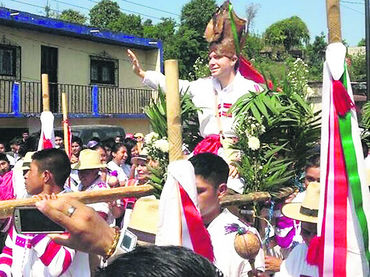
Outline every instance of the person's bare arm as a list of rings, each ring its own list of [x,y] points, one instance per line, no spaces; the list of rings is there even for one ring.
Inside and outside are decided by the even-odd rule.
[[[49,235],[56,243],[62,245],[81,251],[105,256],[113,243],[116,231],[108,225],[100,215],[91,208],[76,200],[70,197],[65,197],[54,200],[44,200],[36,203],[36,207],[43,213],[51,219],[65,228],[70,233],[61,235],[57,234]],[[71,216],[68,216],[68,209],[72,207],[76,208]]]
[[[128,48],[127,53],[129,58],[131,62],[133,71],[136,75],[143,79],[144,79],[145,75],[145,71],[143,70],[137,57],[134,53],[134,52],[129,49]]]

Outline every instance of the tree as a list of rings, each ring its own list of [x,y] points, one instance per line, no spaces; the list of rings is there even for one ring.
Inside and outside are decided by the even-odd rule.
[[[273,46],[283,45],[286,51],[290,50],[294,47],[298,47],[308,43],[310,37],[308,29],[305,23],[297,16],[295,16],[279,21],[271,25],[267,28],[265,32],[265,36],[266,42]]]
[[[350,74],[352,80],[357,81],[366,81],[366,54],[364,53],[359,52],[359,53],[349,56],[350,62],[349,70]]]
[[[70,22],[80,24],[85,24],[88,18],[79,12],[71,9],[66,9],[68,10],[63,10],[61,14],[58,17],[59,19]]]
[[[198,57],[204,57],[208,51],[208,44],[204,38],[204,32],[207,25],[217,7],[215,0],[192,0],[183,6],[181,13],[181,24],[175,36],[175,40],[169,48],[169,55],[176,55],[180,62],[180,76],[183,78],[188,78],[190,73],[194,73],[193,65]]]
[[[111,22],[107,27],[111,30],[118,32],[122,32],[128,34],[141,37],[143,36],[143,27],[141,21],[141,17],[138,15],[129,14],[121,13],[120,17],[116,20]]]
[[[93,26],[100,28],[107,28],[109,24],[119,19],[121,14],[119,5],[117,3],[110,0],[102,0],[91,9],[89,13],[90,19],[90,24]]]
[[[320,35],[315,37],[315,39],[313,43],[308,45],[307,48],[307,62],[309,66],[309,76],[310,80],[321,80],[322,78],[323,65],[325,58],[325,51],[327,46],[326,37],[323,32]]]
[[[260,57],[260,52],[263,48],[264,47],[264,43],[263,39],[259,36],[255,34],[249,34],[246,39],[245,46],[244,46],[242,51],[246,56],[249,59],[255,59],[259,57]]]
[[[166,58],[170,60],[170,58],[179,60],[179,64],[180,78],[185,79],[189,79],[190,73],[193,73],[193,65],[198,57],[203,55],[199,52],[200,45],[198,33],[194,30],[184,26],[179,28],[174,37],[173,41],[168,44],[166,51]]]
[[[193,29],[203,38],[204,31],[207,25],[213,14],[216,10],[217,6],[215,0],[192,0],[183,6],[181,13],[181,26],[185,26],[189,29]]]
[[[144,23],[143,27],[144,33],[144,37],[152,38],[161,40],[163,42],[164,46],[173,39],[175,33],[175,29],[176,23],[173,18],[161,18],[161,21],[155,25],[149,24],[148,25],[149,22]]]
[[[248,34],[253,23],[253,21],[257,13],[259,8],[260,8],[260,5],[255,3],[252,3],[248,5],[246,9],[246,21],[247,19],[246,27],[246,31]]]
[[[362,46],[366,46],[366,42],[364,38],[363,38],[358,42],[357,46],[360,46],[358,47]]]

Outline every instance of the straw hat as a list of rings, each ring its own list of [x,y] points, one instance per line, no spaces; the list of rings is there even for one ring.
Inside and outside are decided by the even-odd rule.
[[[22,162],[21,170],[28,170],[30,169],[30,165],[32,161],[32,157],[35,152],[35,151],[31,152],[27,152],[23,159],[23,164]]]
[[[106,165],[101,162],[99,153],[97,151],[89,149],[86,149],[81,151],[79,157],[79,161],[75,164],[73,165],[73,169],[79,170],[92,169],[104,168],[108,166]]]
[[[157,231],[158,227],[159,215],[159,200],[145,197],[146,198],[139,198],[136,202],[133,210],[131,216],[127,229],[136,235],[138,239],[139,244],[147,244],[149,243],[154,244]]]
[[[283,215],[290,218],[302,221],[313,223],[317,223],[320,197],[320,184],[316,182],[311,182],[308,186],[306,192],[305,197],[302,203],[289,203],[283,206],[282,211]]]
[[[136,138],[141,137],[139,138],[144,138],[144,137],[143,133],[137,132],[139,133],[135,133],[134,136]]]
[[[139,156],[135,156],[131,158],[131,162],[132,164],[136,164],[139,161],[148,161],[148,155],[142,154],[137,155]]]

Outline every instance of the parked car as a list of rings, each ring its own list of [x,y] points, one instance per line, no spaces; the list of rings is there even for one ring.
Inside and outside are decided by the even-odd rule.
[[[125,137],[125,132],[123,127],[112,125],[77,125],[75,126],[71,126],[72,132],[73,135],[81,138],[84,145],[86,145],[91,138],[96,137],[101,138],[99,139],[104,140],[108,138],[114,138],[117,136],[121,136]],[[62,129],[60,128],[55,128],[55,130],[62,131]]]

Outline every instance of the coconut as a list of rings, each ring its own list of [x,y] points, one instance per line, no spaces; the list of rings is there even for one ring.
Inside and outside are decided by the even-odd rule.
[[[234,244],[235,249],[239,256],[240,256],[245,259],[250,260],[255,259],[260,249],[261,245],[259,238],[254,234],[251,232],[247,231],[246,233],[242,234],[237,233],[235,237]]]

